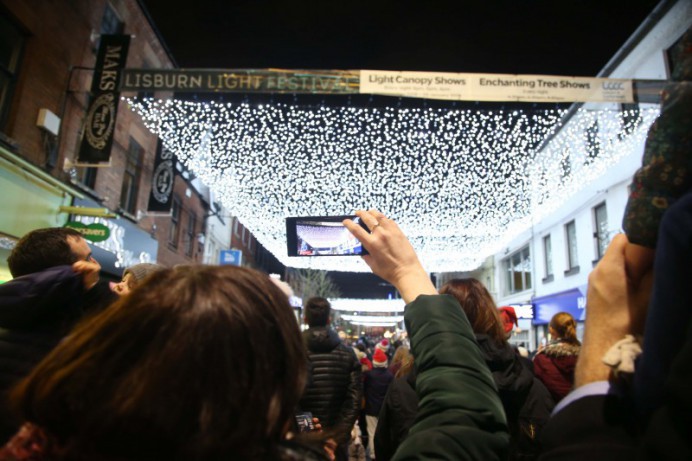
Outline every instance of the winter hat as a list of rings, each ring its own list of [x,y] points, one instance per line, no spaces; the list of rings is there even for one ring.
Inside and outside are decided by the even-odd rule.
[[[518,321],[516,313],[514,308],[510,306],[503,306],[498,309],[499,311],[501,321],[502,320],[505,333],[510,333],[513,329],[515,325],[518,326]]]
[[[389,341],[386,339],[381,340],[376,346],[377,349],[382,351],[383,352],[387,352],[389,348]]]
[[[129,273],[133,278],[135,283],[139,283],[150,274],[166,269],[164,268],[166,267],[158,264],[148,263],[140,263],[132,266],[126,269],[123,274],[123,277]]]
[[[387,358],[384,352],[378,347],[375,351],[373,355],[373,366],[382,368],[387,367]]]

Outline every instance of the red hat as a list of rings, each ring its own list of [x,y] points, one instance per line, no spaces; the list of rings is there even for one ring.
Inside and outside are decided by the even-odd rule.
[[[387,357],[381,349],[377,348],[376,349],[373,355],[373,366],[376,367],[386,367],[387,365]]]
[[[389,349],[389,341],[386,339],[381,340],[376,346],[376,348],[385,352]]]
[[[515,325],[518,326],[518,319],[514,308],[510,306],[503,306],[498,309],[503,325],[505,333],[510,333],[513,329]]]

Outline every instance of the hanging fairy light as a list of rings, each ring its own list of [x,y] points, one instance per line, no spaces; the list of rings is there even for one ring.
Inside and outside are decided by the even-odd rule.
[[[580,110],[562,127],[563,110],[522,111],[518,110],[479,111],[431,108],[404,108],[310,107],[282,104],[259,104],[126,99],[130,106],[192,172],[216,193],[222,203],[284,264],[291,267],[347,271],[369,271],[367,265],[358,257],[287,257],[284,217],[351,214],[356,209],[377,208],[396,221],[412,242],[428,272],[472,270],[523,231],[601,175],[616,162],[640,148],[648,128],[658,114],[657,108],[628,112],[613,110]],[[629,123],[637,115],[637,123]]]

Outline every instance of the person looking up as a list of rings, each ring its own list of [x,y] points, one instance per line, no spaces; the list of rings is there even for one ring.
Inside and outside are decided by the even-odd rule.
[[[56,460],[90,459],[95,460],[324,460],[319,450],[286,440],[306,379],[306,356],[297,322],[285,294],[264,274],[239,266],[179,266],[155,272],[141,285],[102,312],[85,320],[13,390],[13,403],[25,421],[30,421],[0,453],[3,461],[27,445],[47,459]]]
[[[149,275],[155,272],[165,269],[165,266],[151,263],[140,263],[125,269],[121,282],[117,283],[113,283],[110,285],[112,290],[116,293],[121,296],[128,294],[131,291]]]
[[[100,265],[93,257],[89,245],[79,232],[68,228],[45,228],[31,231],[21,238],[12,250],[7,262],[13,280],[0,285],[0,443],[4,443],[16,430],[20,422],[10,415],[7,401],[9,389],[29,372],[63,338],[87,310],[100,308],[114,300],[106,285],[99,282]]]

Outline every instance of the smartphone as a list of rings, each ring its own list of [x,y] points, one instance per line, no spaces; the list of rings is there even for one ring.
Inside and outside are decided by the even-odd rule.
[[[315,426],[314,426],[312,413],[308,412],[303,412],[295,414],[295,418],[299,432],[309,432],[315,430]]]
[[[345,219],[350,219],[361,225],[364,229],[369,230],[359,217],[352,215],[345,216],[313,217],[286,217],[287,250],[288,256],[357,256],[367,254],[367,252],[358,239],[357,240],[341,222]]]

